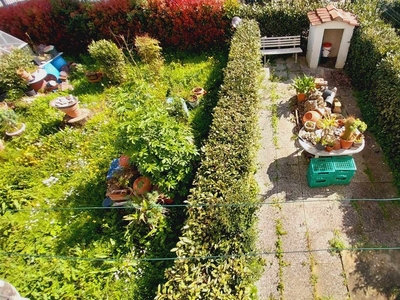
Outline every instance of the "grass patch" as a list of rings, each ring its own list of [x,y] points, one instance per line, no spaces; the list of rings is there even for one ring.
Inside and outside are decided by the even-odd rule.
[[[275,231],[277,236],[277,240],[275,244],[276,248],[276,252],[275,256],[278,260],[279,269],[278,272],[278,284],[277,289],[280,295],[280,298],[283,299],[284,290],[285,288],[284,283],[283,272],[284,268],[288,265],[283,258],[283,251],[282,236],[287,234],[287,233],[283,228],[282,220],[281,219],[277,219],[275,223]]]
[[[313,299],[318,300],[317,290],[318,276],[315,274],[316,262],[314,254],[310,252],[309,257],[310,278],[310,283],[312,287],[312,291]],[[311,240],[310,235],[308,229],[305,234],[307,249],[310,251],[312,250],[311,244]]]
[[[278,143],[278,125],[279,121],[278,112],[278,106],[277,101],[279,100],[279,96],[276,89],[276,84],[271,84],[269,92],[270,96],[271,103],[268,108],[271,114],[271,125],[273,133],[273,143],[275,147],[275,148],[279,148]]]
[[[129,66],[127,83],[117,86],[111,85],[107,80],[94,84],[88,82],[82,72],[71,73],[70,82],[74,87],[73,91],[46,94],[36,97],[31,104],[20,98],[12,103],[27,128],[23,135],[6,141],[6,149],[0,153],[2,168],[0,198],[1,210],[0,229],[3,234],[0,239],[4,267],[0,272],[0,276],[13,283],[24,296],[37,299],[45,295],[49,298],[60,299],[102,299],[104,295],[114,299],[124,299],[128,293],[132,299],[148,299],[154,297],[157,286],[164,280],[164,269],[172,265],[172,261],[142,262],[135,260],[141,257],[170,257],[175,255],[169,251],[176,244],[185,215],[183,209],[179,208],[137,210],[133,205],[120,209],[100,209],[106,192],[106,176],[112,160],[129,150],[130,131],[140,116],[133,113],[141,106],[143,111],[161,111],[168,121],[178,124],[193,135],[194,144],[199,148],[208,132],[226,59],[224,52],[195,56],[187,54],[176,57],[168,56],[160,77],[156,81],[145,65],[140,64]],[[69,93],[79,98],[80,106],[91,110],[92,116],[83,127],[69,127],[63,121],[64,113],[49,106],[50,100]],[[197,108],[189,109],[186,117],[168,110],[166,102],[168,96],[186,100],[192,89],[199,85],[208,91]],[[175,202],[183,201],[185,195],[175,194]],[[198,161],[191,161],[194,168]],[[28,276],[21,278],[22,273]]]

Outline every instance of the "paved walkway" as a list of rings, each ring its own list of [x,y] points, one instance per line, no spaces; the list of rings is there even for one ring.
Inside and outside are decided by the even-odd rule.
[[[256,176],[264,202],[273,204],[263,205],[259,213],[259,235],[258,246],[260,251],[269,252],[282,251],[280,255],[265,255],[266,265],[262,278],[258,281],[259,296],[260,300],[275,299],[300,300],[321,299],[397,299],[395,295],[400,295],[400,250],[371,251],[331,253],[327,250],[333,245],[343,244],[347,247],[389,247],[400,246],[400,207],[392,202],[386,203],[371,201],[351,201],[347,199],[358,199],[391,198],[396,197],[396,191],[392,184],[392,176],[388,166],[383,162],[382,152],[370,134],[366,131],[366,147],[361,153],[354,155],[357,168],[356,174],[349,185],[333,186],[321,188],[308,188],[306,176],[308,161],[297,141],[292,140],[295,125],[290,102],[295,93],[290,85],[291,79],[304,73],[328,80],[329,87],[338,87],[337,96],[342,103],[346,114],[360,115],[348,81],[340,70],[319,67],[315,70],[310,70],[306,64],[305,57],[300,57],[296,64],[292,58],[278,59],[269,67],[264,69],[266,75],[261,89],[262,107],[260,111],[261,145],[258,155],[258,169]]]

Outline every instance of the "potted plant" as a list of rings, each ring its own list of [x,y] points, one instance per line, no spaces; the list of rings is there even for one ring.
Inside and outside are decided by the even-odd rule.
[[[58,97],[50,102],[50,106],[57,108],[67,114],[69,117],[74,118],[78,117],[81,113],[79,106],[78,98],[72,95],[67,95],[69,96],[62,96]]]
[[[316,127],[316,123],[312,121],[306,121],[304,124],[304,126],[305,130],[309,132],[314,131],[315,131]]]
[[[198,97],[197,95],[191,95],[187,102],[188,102],[189,105],[193,108],[197,107],[199,102]]]
[[[37,67],[33,64],[32,59],[33,57],[31,53],[25,49],[14,49],[8,54],[0,55],[0,90],[5,91],[17,91],[26,90],[27,86],[27,82],[30,78],[29,74]]]
[[[94,83],[101,81],[101,80],[103,77],[104,73],[100,71],[86,71],[85,74],[89,82]]]
[[[356,147],[357,148],[361,146],[363,142],[364,138],[364,135],[361,133],[358,135],[357,136],[353,143],[353,147]]]
[[[344,130],[340,137],[341,139],[341,148],[345,149],[349,149],[353,144],[358,135],[363,133],[367,128],[367,124],[362,121],[358,118],[356,118],[352,116],[349,116],[344,122]]]
[[[316,125],[318,129],[328,129],[333,128],[338,126],[338,124],[335,116],[330,115],[326,115],[318,120],[317,119]]]
[[[332,134],[325,134],[327,135],[323,135],[321,139],[321,143],[324,147],[325,145],[325,150],[329,152],[333,150],[334,146],[335,146],[336,140],[335,136]]]
[[[122,201],[131,199],[133,196],[133,190],[131,186],[134,180],[139,177],[139,173],[137,169],[134,165],[129,164],[129,156],[123,155],[115,161],[117,161],[116,166],[117,166],[107,180],[107,191],[106,196],[115,201]]]
[[[201,96],[205,94],[207,92],[201,87],[196,87],[192,89],[192,93],[197,96]]]
[[[104,75],[104,73],[101,69],[99,65],[95,63],[91,63],[90,65],[89,63],[85,65],[81,64],[76,64],[72,67],[74,67],[73,71],[79,74],[84,74],[89,82],[94,83],[101,81]]]
[[[314,77],[303,74],[302,76],[296,76],[292,81],[292,85],[295,89],[297,94],[297,100],[302,101],[306,100],[307,95],[311,92],[316,88],[315,82],[315,78]]]
[[[18,121],[18,117],[14,110],[10,109],[0,109],[0,130],[9,136],[16,136],[21,134],[25,129],[25,124]]]

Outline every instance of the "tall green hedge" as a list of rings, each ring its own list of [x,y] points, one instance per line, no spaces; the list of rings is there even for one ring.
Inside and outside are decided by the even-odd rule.
[[[379,14],[381,6],[380,1],[371,0],[367,1],[357,1],[348,8],[356,14],[360,24],[353,36],[345,68],[351,78],[353,86],[358,90],[359,104],[364,118],[368,124],[369,128],[376,136],[387,158],[395,177],[397,187],[400,188],[400,158],[398,154],[400,150],[400,40],[393,27],[381,19]]]
[[[256,1],[256,3],[265,2],[260,4],[226,7],[226,14],[229,19],[236,15],[243,18],[256,20],[259,24],[261,36],[280,36],[301,35],[302,39],[301,45],[304,50],[306,49],[308,36],[309,25],[309,21],[307,17],[307,12],[326,5],[319,1],[309,1],[311,0],[295,1],[278,0],[276,1]]]
[[[156,299],[253,299],[257,298],[254,283],[261,271],[262,259],[242,254],[254,252],[255,233],[254,226],[256,219],[257,185],[253,176],[255,169],[254,165],[258,127],[257,118],[260,60],[260,31],[256,21],[245,21],[237,29],[232,38],[228,64],[225,70],[223,83],[218,104],[213,113],[213,121],[208,139],[203,149],[203,157],[188,200],[188,217],[181,236],[175,250],[177,257],[173,267],[166,272],[166,283],[160,287]]]

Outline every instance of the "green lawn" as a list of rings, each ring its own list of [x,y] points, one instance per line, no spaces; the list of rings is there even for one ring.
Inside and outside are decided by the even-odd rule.
[[[89,109],[93,114],[83,127],[71,127],[63,122],[64,113],[48,105],[51,100],[66,93],[51,93],[13,102],[14,109],[26,125],[26,131],[20,136],[5,140],[6,148],[0,154],[1,169],[0,188],[1,217],[0,222],[1,263],[0,276],[13,284],[23,296],[32,299],[146,299],[154,297],[158,284],[163,281],[163,271],[173,261],[147,261],[146,258],[171,256],[170,250],[176,243],[184,216],[184,208],[167,208],[156,205],[152,194],[138,204],[122,208],[102,208],[106,190],[106,175],[112,160],[127,152],[141,167],[140,171],[148,175],[154,174],[157,183],[178,203],[182,203],[188,190],[199,160],[199,155],[189,155],[190,151],[173,144],[180,142],[188,148],[192,144],[197,153],[208,133],[212,110],[216,104],[218,91],[227,57],[223,52],[200,55],[167,55],[164,67],[160,74],[154,74],[150,67],[139,63],[130,65],[127,82],[119,86],[111,86],[106,79],[98,83],[89,83],[82,73],[76,72],[70,76],[74,90],[69,92],[79,99],[80,107]],[[187,117],[182,109],[181,98],[187,100],[195,86],[202,86],[208,92],[201,100],[198,108],[190,109]],[[146,149],[156,149],[157,159],[149,156]],[[172,97],[176,105],[167,105],[166,97]],[[184,135],[175,134],[174,129],[183,131]],[[173,160],[178,158],[189,160],[182,162]]]

